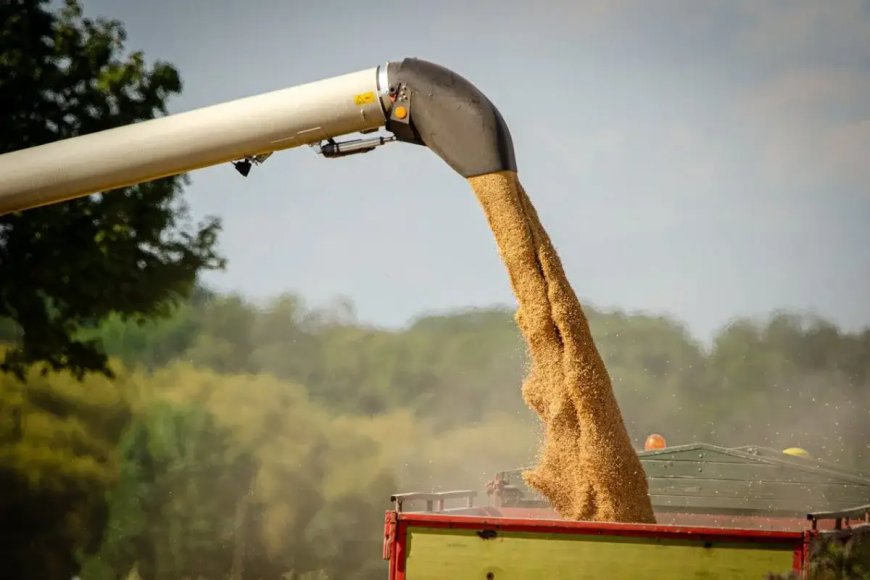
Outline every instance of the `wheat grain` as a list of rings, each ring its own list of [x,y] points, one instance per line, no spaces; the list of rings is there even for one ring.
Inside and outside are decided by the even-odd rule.
[[[559,258],[515,172],[498,172],[469,179],[493,232],[518,303],[516,320],[526,341],[530,357],[530,367],[522,388],[523,398],[542,420],[544,428],[538,464],[524,475],[527,482],[547,497],[563,518],[576,520],[653,523],[655,519],[649,498],[646,476],[625,428],[607,371],[594,343],[582,307],[565,275]]]

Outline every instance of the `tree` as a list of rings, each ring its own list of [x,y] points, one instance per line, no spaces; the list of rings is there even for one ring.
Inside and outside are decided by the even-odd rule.
[[[217,374],[180,363],[137,379],[144,403],[120,444],[120,481],[108,494],[108,523],[99,548],[83,559],[82,577],[95,580],[126,577],[135,568],[143,580],[186,578],[343,578],[367,580],[384,577],[384,563],[377,558],[382,538],[379,525],[390,493],[396,490],[392,465],[379,461],[386,450],[382,438],[393,439],[388,430],[378,437],[368,436],[369,421],[332,417],[328,409],[313,404],[301,387],[266,376]]]
[[[35,369],[30,369],[25,383],[10,375],[0,376],[0,528],[0,578],[71,578],[78,568],[77,555],[92,552],[100,543],[107,516],[105,493],[117,479],[117,462],[114,450],[131,415],[131,410],[122,394],[126,386],[99,376],[87,377],[84,387],[67,373],[55,373],[43,378]]]
[[[158,403],[133,422],[119,446],[122,464],[120,482],[108,494],[109,521],[101,549],[83,563],[82,576],[94,580],[124,577],[135,568],[142,578],[156,580],[192,577],[219,578],[233,567],[234,552],[245,540],[234,506],[245,501],[256,468],[250,457],[233,449],[227,432],[217,427],[211,415],[202,409]]]
[[[197,364],[210,367],[223,372],[244,372],[252,370],[251,363],[252,340],[251,336],[255,315],[252,308],[241,296],[231,295],[210,300],[199,309],[199,323],[202,330],[186,355]]]
[[[0,217],[0,319],[12,319],[19,329],[17,347],[6,354],[0,369],[22,376],[27,365],[41,360],[51,369],[69,369],[80,379],[88,370],[110,374],[106,357],[95,338],[82,338],[78,330],[94,326],[114,312],[123,319],[142,320],[166,314],[174,303],[191,293],[198,271],[224,267],[214,248],[220,224],[214,217],[192,226],[188,210],[181,198],[184,177],[170,177],[128,188]],[[67,0],[58,11],[50,11],[48,0],[10,0],[0,4],[0,153],[11,151],[165,115],[167,97],[182,90],[178,71],[164,61],[148,66],[141,52],[124,55],[125,29],[117,20],[83,18],[78,0]]]

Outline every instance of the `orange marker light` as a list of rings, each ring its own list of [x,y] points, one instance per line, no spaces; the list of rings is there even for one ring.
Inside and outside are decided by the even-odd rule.
[[[647,451],[661,449],[665,448],[667,446],[666,441],[661,435],[657,434],[650,434],[646,439],[644,445],[644,450]]]
[[[407,109],[403,106],[399,105],[401,106],[396,107],[394,112],[396,117],[400,119],[404,119],[407,115]]]

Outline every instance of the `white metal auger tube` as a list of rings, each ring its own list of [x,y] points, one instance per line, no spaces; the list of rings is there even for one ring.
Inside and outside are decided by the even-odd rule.
[[[384,125],[386,117],[378,95],[388,89],[378,87],[378,68],[366,70],[190,111],[60,141],[0,156],[0,213],[54,202],[134,184],[209,166],[321,141],[333,136],[375,129]]]
[[[445,68],[417,59],[406,60],[268,93],[7,153],[0,156],[0,215],[124,187],[231,161],[243,175],[274,152],[304,145],[312,145],[326,158],[365,152],[394,139],[428,146],[464,177],[504,169],[516,169],[510,134],[497,110],[471,83]],[[334,138],[355,133],[372,133],[383,126],[395,134],[338,142]]]

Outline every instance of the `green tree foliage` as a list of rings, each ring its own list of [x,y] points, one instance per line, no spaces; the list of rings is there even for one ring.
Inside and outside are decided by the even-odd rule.
[[[103,378],[89,377],[83,386],[67,374],[46,377],[33,368],[23,382],[9,375],[0,375],[0,499],[3,528],[0,546],[1,578],[70,578],[77,568],[77,557],[95,550],[102,541],[102,533],[108,517],[104,494],[117,480],[118,472],[116,449],[122,433],[131,416],[131,409],[125,397],[118,393],[124,382],[114,384]]]
[[[812,448],[815,455],[860,464],[869,460],[870,416],[866,413],[870,380],[870,329],[851,335],[816,317],[777,313],[762,321],[739,319],[721,330],[708,348],[694,340],[683,325],[665,317],[587,309],[594,335],[608,368],[630,432],[639,444],[650,432],[663,432],[671,442],[705,441],[727,445],[760,444],[783,448],[795,445]],[[259,308],[237,296],[203,298],[198,305],[182,307],[178,316],[190,331],[184,342],[166,331],[172,321],[139,330],[138,351],[118,342],[119,330],[103,331],[102,340],[109,352],[134,365],[151,359],[151,351],[168,352],[183,342],[188,345],[176,351],[177,358],[223,372],[265,373],[306,386],[312,400],[346,413],[375,414],[408,408],[440,429],[469,425],[499,411],[534,422],[521,399],[518,387],[526,361],[523,346],[509,311],[497,309],[422,317],[403,330],[391,331],[358,324],[346,304],[312,310],[298,296],[283,295]]]
[[[708,404],[716,413],[716,423],[711,425],[715,438],[733,442],[739,439],[783,445],[797,444],[813,449],[815,454],[864,466],[870,458],[870,410],[870,331],[854,334],[844,334],[831,324],[815,317],[803,317],[779,312],[763,323],[747,320],[739,321],[720,332],[706,364]]]
[[[870,560],[870,542],[866,533],[859,533],[845,539],[829,536],[822,536],[814,539],[810,544],[810,562],[808,580],[870,580],[870,570],[867,565]]]
[[[143,319],[164,314],[172,303],[189,294],[198,271],[223,266],[214,249],[219,223],[215,218],[193,226],[181,197],[183,177],[172,177],[113,192],[0,217],[0,319],[13,320],[20,338],[15,349],[6,352],[0,370],[13,371],[22,377],[27,364],[40,361],[53,369],[69,369],[78,377],[91,370],[110,372],[98,343],[77,331],[101,322],[114,312],[123,319]],[[159,62],[147,66],[142,52],[124,53],[125,30],[119,21],[84,18],[78,1],[68,0],[57,10],[52,10],[47,0],[11,0],[0,3],[0,153],[153,118],[166,112],[166,100],[181,89],[179,74],[170,64]]]
[[[39,548],[69,568],[83,563],[84,579],[122,578],[135,569],[144,580],[180,577],[231,578],[380,579],[386,574],[380,554],[381,520],[391,492],[482,487],[497,471],[531,464],[537,445],[538,421],[523,405],[519,390],[526,358],[510,311],[494,309],[426,316],[399,330],[378,329],[356,322],[346,301],[315,309],[289,293],[257,307],[238,295],[218,295],[201,290],[170,317],[142,325],[112,317],[90,333],[133,371],[121,371],[111,397],[96,379],[78,391],[69,375],[32,376],[26,384],[8,379],[0,393],[3,409],[46,408],[45,428],[49,433],[72,420],[83,425],[90,442],[79,455],[99,457],[99,478],[82,471],[85,500],[58,492],[49,504],[31,465],[47,450],[21,452],[18,464],[3,456],[6,477],[16,477],[15,506],[34,502],[54,518],[39,521],[46,530],[66,530],[68,541],[54,544],[56,535],[36,536]],[[697,343],[680,323],[661,317],[588,309],[594,336],[607,363],[628,427],[638,446],[649,432],[662,432],[672,445],[697,441],[726,445],[802,446],[820,458],[869,469],[870,331],[848,334],[817,318],[778,313],[763,321],[737,320],[719,333],[709,348]],[[43,392],[65,393],[68,408],[47,405]],[[76,473],[72,455],[54,462],[56,473]],[[26,438],[7,421],[4,442]],[[89,514],[86,526],[66,527],[82,513]]]
[[[130,426],[118,450],[122,463],[120,482],[108,494],[110,519],[101,551],[87,560],[82,572],[86,578],[114,578],[119,573],[136,569],[143,578],[221,577],[232,568],[234,551],[230,549],[215,550],[215,546],[235,546],[246,532],[238,524],[231,506],[245,501],[253,473],[253,460],[232,444],[229,434],[215,425],[213,416],[201,408],[157,403]]]
[[[698,426],[703,424],[699,419],[705,416],[706,387],[704,382],[705,354],[700,345],[693,340],[684,326],[670,319],[637,314],[630,316],[619,312],[605,313],[589,308],[589,317],[596,343],[605,361],[630,432],[638,439],[645,438],[649,433],[666,431],[671,440],[684,442],[700,438],[711,442],[709,433],[698,433]]]
[[[325,409],[311,403],[302,388],[267,376],[222,375],[177,364],[138,381],[152,401],[128,430],[121,448],[122,478],[109,497],[111,518],[101,551],[85,563],[84,572],[87,578],[114,578],[135,568],[142,578],[159,580],[186,577],[223,578],[277,578],[284,574],[324,574],[326,578],[373,578],[383,570],[376,557],[380,535],[360,531],[383,518],[384,500],[396,485],[391,466],[380,459],[382,442],[367,435],[360,423],[337,420]]]

